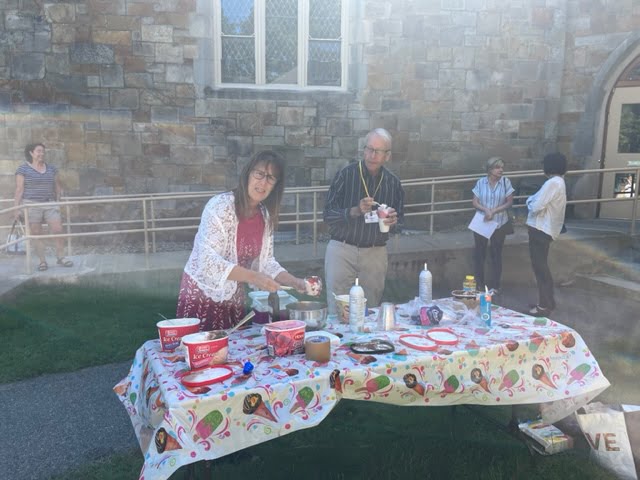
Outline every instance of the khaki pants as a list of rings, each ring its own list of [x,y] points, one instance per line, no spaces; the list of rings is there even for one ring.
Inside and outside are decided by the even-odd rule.
[[[381,302],[385,284],[385,279],[388,265],[387,250],[386,246],[361,248],[331,239],[327,246],[325,257],[325,278],[328,308],[328,314],[337,314],[336,304],[333,293],[337,295],[348,294],[357,277],[367,300],[367,306],[371,307],[378,306]]]

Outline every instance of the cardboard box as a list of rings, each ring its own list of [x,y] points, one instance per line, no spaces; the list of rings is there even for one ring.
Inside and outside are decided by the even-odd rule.
[[[543,455],[549,455],[561,452],[573,448],[573,438],[565,434],[559,429],[553,425],[543,423],[542,420],[534,420],[519,424],[519,430],[525,435],[535,441],[531,445],[537,452]]]

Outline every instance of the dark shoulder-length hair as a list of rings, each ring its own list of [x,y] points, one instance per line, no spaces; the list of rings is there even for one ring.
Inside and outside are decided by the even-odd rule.
[[[543,160],[543,170],[546,175],[564,175],[567,170],[567,162],[566,158],[564,154],[557,152],[546,154]]]
[[[24,153],[25,153],[25,158],[28,163],[32,163],[33,160],[31,156],[31,152],[32,152],[39,146],[46,148],[44,144],[42,143],[31,143],[27,145],[26,145]]]
[[[241,172],[238,186],[233,190],[235,198],[235,207],[237,218],[246,218],[250,212],[248,189],[249,178],[253,170],[260,164],[264,164],[265,170],[271,165],[272,173],[277,179],[277,181],[268,197],[262,203],[269,213],[271,225],[274,231],[277,228],[281,202],[284,191],[284,187],[285,161],[281,155],[271,150],[265,150],[254,155]]]

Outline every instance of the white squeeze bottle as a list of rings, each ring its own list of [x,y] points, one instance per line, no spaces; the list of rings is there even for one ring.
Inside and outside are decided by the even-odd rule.
[[[420,272],[419,279],[419,298],[421,303],[427,304],[432,302],[432,276],[431,272],[427,269],[427,262],[424,265],[424,270]]]
[[[359,285],[358,278],[355,278],[355,283],[351,288],[349,294],[349,322],[351,331],[355,333],[364,331],[365,304],[364,291]]]

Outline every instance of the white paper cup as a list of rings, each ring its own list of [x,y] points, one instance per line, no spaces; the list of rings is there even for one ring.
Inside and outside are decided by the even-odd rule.
[[[383,221],[386,219],[382,218],[379,218],[379,224],[380,232],[385,233],[389,232],[390,228],[390,225],[387,224]]]

